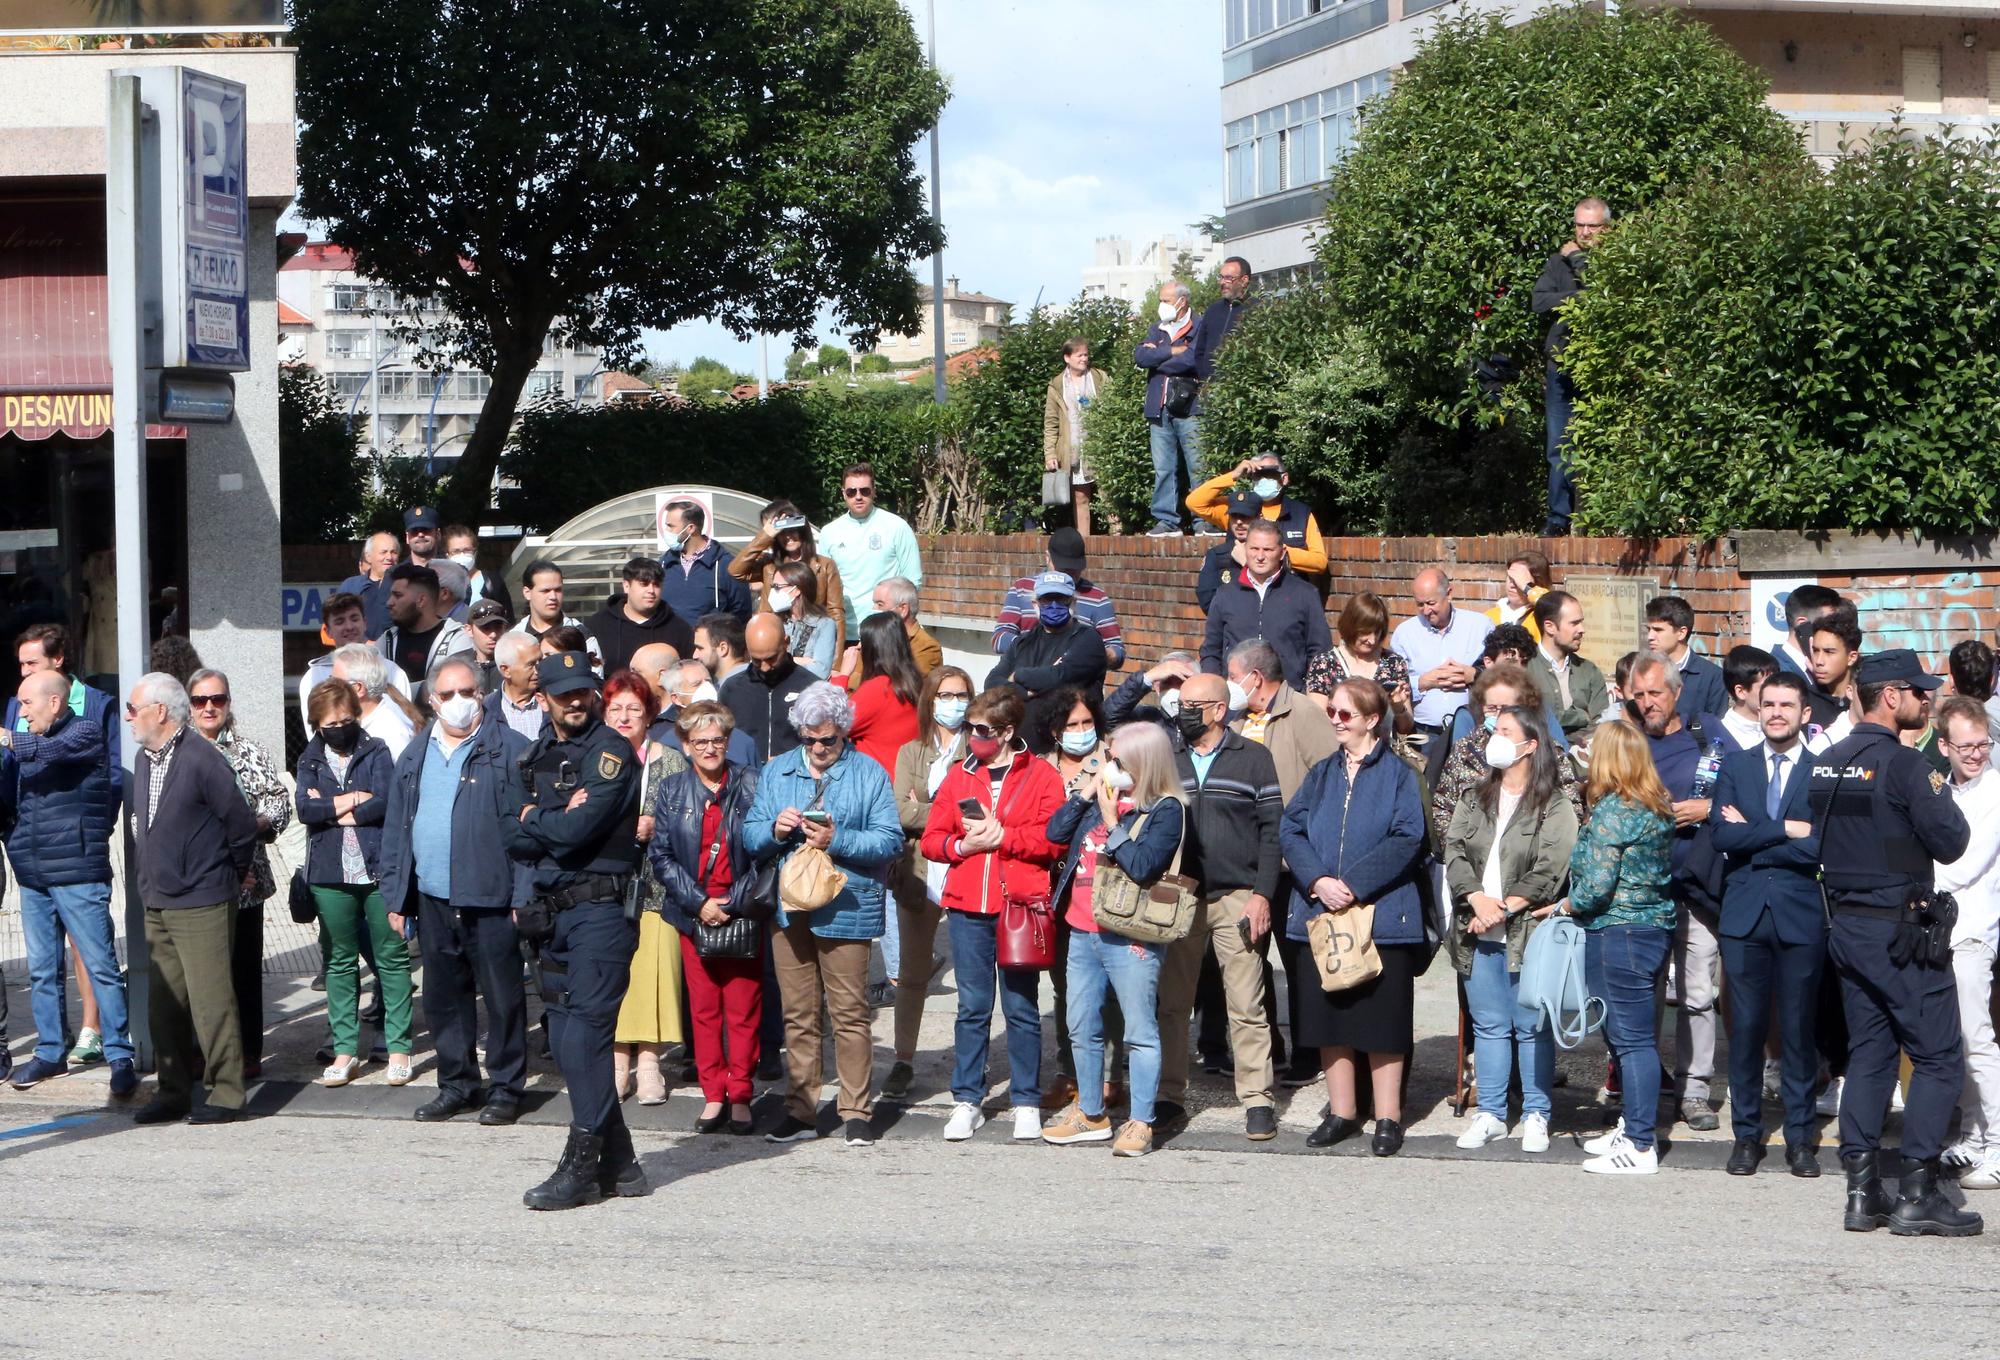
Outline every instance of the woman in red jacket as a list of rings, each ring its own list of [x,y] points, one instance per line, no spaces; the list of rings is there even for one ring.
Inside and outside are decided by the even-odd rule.
[[[893,780],[896,760],[902,746],[917,737],[917,705],[923,689],[923,675],[917,668],[902,621],[894,613],[882,612],[869,615],[860,625],[858,649],[860,682],[850,680],[854,718],[850,739],[856,749],[876,760]]]
[[[1051,868],[1063,851],[1045,835],[1049,820],[1065,801],[1062,779],[1048,763],[1031,757],[1018,735],[1026,703],[1017,689],[1004,685],[982,693],[970,705],[966,720],[968,758],[947,773],[934,799],[921,844],[924,857],[948,866],[942,894],[958,991],[953,1092],[957,1105],[943,1132],[947,1141],[967,1140],[985,1122],[982,1107],[996,980],[1005,1015],[1014,1139],[1040,1140],[1040,1057],[1039,975],[1034,971],[997,968],[998,917],[1006,901],[1049,901]]]

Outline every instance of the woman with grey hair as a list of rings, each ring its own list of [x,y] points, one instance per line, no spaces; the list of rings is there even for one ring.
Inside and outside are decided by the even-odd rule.
[[[849,1146],[872,1144],[872,1039],[866,990],[871,942],[884,932],[887,871],[902,850],[903,835],[891,786],[882,766],[849,746],[854,711],[845,693],[822,681],[802,690],[790,713],[802,745],[767,762],[743,825],[743,845],[751,856],[789,859],[806,845],[825,852],[847,880],[832,900],[808,913],[782,903],[771,934],[785,1026],[789,1085],[784,1118],[765,1136],[775,1143],[817,1137],[818,1097],[822,1084],[822,1006],[829,1013],[835,1042],[839,1114]]]
[[[203,668],[192,673],[187,685],[192,727],[222,752],[247,803],[256,815],[258,831],[250,882],[241,890],[232,943],[231,970],[241,1026],[246,1081],[260,1077],[264,1017],[262,971],[264,935],[264,905],[277,891],[267,847],[291,823],[292,798],[268,753],[258,743],[238,733],[233,712],[233,697],[228,677],[217,669]]]

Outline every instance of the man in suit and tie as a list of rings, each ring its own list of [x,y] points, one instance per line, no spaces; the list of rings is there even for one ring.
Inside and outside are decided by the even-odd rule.
[[[1725,1169],[1732,1175],[1753,1175],[1765,1151],[1761,1108],[1763,1055],[1774,995],[1781,1039],[1781,1079],[1788,1167],[1796,1177],[1820,1175],[1814,1142],[1815,1010],[1826,952],[1825,913],[1816,882],[1818,851],[1808,797],[1810,775],[1801,765],[1810,756],[1802,740],[1806,695],[1805,681],[1787,672],[1767,678],[1759,701],[1764,741],[1724,757],[1710,811],[1715,847],[1727,856],[1718,932],[1728,985],[1730,1102],[1736,1142]]]

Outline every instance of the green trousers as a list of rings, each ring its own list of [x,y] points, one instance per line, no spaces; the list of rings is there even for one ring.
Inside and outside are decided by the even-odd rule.
[[[245,1102],[242,1037],[231,969],[231,949],[238,905],[233,899],[213,906],[145,910],[145,933],[149,962],[149,1018],[157,1065],[158,1099],[184,1108],[193,1104],[193,1063],[197,1052],[202,1057],[211,1106],[239,1110]]]
[[[391,1053],[412,1053],[412,983],[407,943],[388,923],[385,903],[374,883],[338,886],[313,885],[311,889],[324,929],[328,1018],[335,1054],[357,1054],[359,1041],[359,954],[363,930],[367,932],[372,944],[384,1011],[384,1044]]]

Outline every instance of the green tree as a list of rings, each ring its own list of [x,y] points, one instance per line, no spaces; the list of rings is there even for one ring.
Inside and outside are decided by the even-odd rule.
[[[812,351],[804,348],[796,348],[787,355],[783,371],[785,381],[794,383],[809,380],[814,374],[815,357]]]
[[[1625,218],[1700,177],[1752,165],[1780,175],[1805,161],[1795,133],[1763,102],[1767,82],[1703,25],[1662,9],[1622,7],[1614,17],[1569,4],[1511,28],[1499,14],[1459,13],[1443,16],[1391,91],[1365,109],[1357,146],[1334,172],[1318,252],[1337,315],[1356,328],[1386,378],[1385,397],[1401,414],[1397,437],[1378,454],[1397,457],[1402,477],[1463,492],[1464,530],[1521,526],[1492,520],[1501,510],[1524,515],[1522,489],[1540,486],[1543,372],[1539,344],[1547,321],[1529,309],[1532,286],[1547,256],[1566,238],[1575,201],[1598,194]],[[1498,354],[1519,374],[1493,399],[1475,381],[1473,363]]]
[[[286,544],[343,542],[354,537],[356,522],[364,507],[365,467],[358,455],[359,436],[325,377],[307,365],[282,365],[279,370],[279,448],[281,485],[281,537]]]
[[[1565,357],[1582,397],[1570,427],[1584,524],[1599,532],[1712,534],[1740,528],[1909,530],[1929,534],[1988,534],[2000,512],[2000,234],[2000,151],[1991,142],[1886,135],[1835,162],[1830,171],[1731,172],[1658,205],[1612,232],[1591,259],[1590,285],[1572,308],[1574,332]]]
[[[478,516],[522,389],[552,326],[603,348],[613,364],[633,354],[641,330],[709,316],[746,340],[755,331],[791,333],[803,344],[823,307],[859,342],[916,325],[914,262],[942,246],[942,234],[927,212],[912,150],[947,98],[897,0],[571,0],[556,10],[504,0],[451,0],[385,7],[373,0],[296,0],[301,211],[355,252],[357,269],[408,298],[439,298],[452,319],[434,343],[492,375],[492,388],[461,458],[445,509],[454,519]]]
[[[816,372],[821,376],[846,375],[850,363],[850,352],[845,348],[830,344],[822,344],[818,350],[815,363]]]
[[[732,370],[720,361],[708,356],[700,356],[688,364],[680,376],[678,390],[681,395],[690,399],[700,401],[725,399],[735,386],[753,381],[749,375]]]
[[[867,375],[885,374],[893,371],[894,367],[893,362],[885,355],[878,353],[870,353],[862,356],[857,365],[857,372]]]

